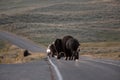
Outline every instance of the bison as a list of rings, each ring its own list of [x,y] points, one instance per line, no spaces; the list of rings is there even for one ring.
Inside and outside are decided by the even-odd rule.
[[[70,39],[74,37],[67,35],[69,36],[64,36],[62,40],[63,50],[64,54],[65,53],[66,60],[68,60],[66,59],[72,55],[68,53],[70,53],[68,49],[67,51],[66,45],[66,42]]]
[[[65,54],[65,59],[66,61],[69,57],[69,60],[73,60],[74,58],[74,60],[79,59],[79,55],[80,47],[79,49],[80,44],[79,44],[78,40],[69,35],[68,36],[64,36],[62,40],[63,48],[63,50]]]
[[[47,52],[50,57],[51,54],[53,58],[56,54],[58,60],[59,59],[62,57],[62,53],[60,52],[63,52],[62,44],[62,40],[60,39],[56,39],[53,43],[48,46],[47,51]]]
[[[73,60],[74,58],[74,60],[79,59],[79,50],[80,52],[79,45],[80,45],[77,39],[75,39],[71,36],[67,35],[69,36],[65,36],[61,39],[57,39],[53,42],[55,43],[50,44],[48,47],[47,51],[48,55],[52,55],[53,58],[55,54],[56,55],[58,60],[59,59],[62,57],[66,57],[65,58],[66,61],[69,57],[69,60]]]
[[[64,56],[62,54],[63,50],[62,39],[56,39],[54,43],[56,49],[57,55],[57,59],[59,59]]]
[[[79,50],[80,52],[79,45],[80,45],[78,41],[79,40],[73,39],[75,38],[70,38],[66,43],[66,50],[70,53],[65,53],[70,55],[68,56],[69,58],[69,60],[73,60],[74,58],[74,60],[79,59]]]

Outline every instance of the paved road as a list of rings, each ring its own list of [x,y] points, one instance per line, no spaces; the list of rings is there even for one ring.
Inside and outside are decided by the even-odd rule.
[[[79,61],[66,61],[62,59],[60,60],[56,60],[55,58],[51,58],[51,60],[57,67],[60,72],[61,75],[63,80],[120,80],[120,61],[109,60],[105,59],[95,59],[87,57],[85,57],[81,56]],[[50,66],[47,60],[41,60],[43,61],[31,62],[33,63],[15,64],[0,64],[0,80],[62,80],[57,77],[56,72],[54,68],[55,67]],[[32,51],[41,51],[45,52],[45,48],[44,47],[40,47],[34,44],[27,40],[25,40],[22,38],[16,36],[12,34],[4,32],[0,32],[0,38],[5,39],[23,48],[25,48]]]
[[[53,63],[57,65],[62,75],[64,80],[120,80],[120,61],[107,60],[91,59],[93,58],[83,57],[84,56],[80,57],[80,60],[75,62],[76,61],[70,61],[60,60],[56,60],[52,59]]]
[[[21,64],[0,64],[0,80],[51,80],[51,74],[49,66],[46,61],[42,60],[40,61],[27,63]]]
[[[41,61],[27,63],[17,64],[0,64],[0,80],[51,80],[52,78],[52,72],[49,64],[47,60],[39,60]],[[0,39],[5,40],[6,40],[11,43],[18,46],[18,47],[29,50],[33,52],[45,52],[45,47],[43,46],[39,46],[28,40],[19,36],[19,37],[13,34],[7,32],[1,31],[0,32]]]
[[[19,36],[19,37],[13,34],[7,32],[1,31],[0,32],[0,39],[9,41],[10,42],[15,45],[16,45],[21,48],[26,49],[30,51],[37,52],[45,52],[45,47],[43,46],[39,46],[27,39],[23,38]]]

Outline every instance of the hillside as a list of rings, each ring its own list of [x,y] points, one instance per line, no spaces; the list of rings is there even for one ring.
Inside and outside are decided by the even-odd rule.
[[[1,29],[15,33],[26,37],[33,40],[34,41],[39,43],[42,44],[49,45],[47,44],[51,42],[56,38],[63,37],[64,35],[68,35],[68,34],[76,37],[81,42],[106,42],[120,41],[120,9],[119,0],[73,0],[75,1],[71,0],[67,1],[68,0],[34,0],[11,0],[13,1],[6,0],[2,0],[0,4],[0,12],[1,16],[0,19],[0,29]]]

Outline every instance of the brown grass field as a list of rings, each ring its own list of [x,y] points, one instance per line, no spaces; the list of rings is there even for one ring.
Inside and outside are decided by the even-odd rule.
[[[120,42],[101,42],[97,43],[99,42],[94,43],[96,42],[92,42],[90,43],[82,43],[81,46],[81,50],[80,54],[83,56],[90,56],[94,58],[105,58],[109,59],[120,60]]]

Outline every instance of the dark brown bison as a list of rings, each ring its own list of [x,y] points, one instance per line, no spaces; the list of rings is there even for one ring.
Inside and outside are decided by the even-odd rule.
[[[68,49],[67,51],[66,44],[66,43],[69,39],[74,38],[72,36],[69,35],[65,36],[64,36],[62,40],[63,50],[63,51],[65,54],[66,61],[68,57],[72,55],[68,53],[70,53]]]
[[[62,40],[60,39],[56,39],[53,43],[48,46],[47,52],[50,57],[51,54],[53,58],[56,54],[58,60],[59,59],[62,57],[61,51],[62,53],[63,51],[62,44]]]
[[[63,47],[63,51],[65,54],[65,58],[66,60],[70,59],[68,60],[72,60],[75,59],[73,60],[79,59],[79,54],[80,48],[79,47],[80,45],[77,39],[75,39],[71,36],[67,35],[69,36],[64,36],[62,40]]]
[[[79,44],[78,40],[75,39],[71,36],[64,36],[63,39],[56,39],[52,45],[51,43],[48,47],[47,52],[50,57],[51,54],[53,58],[55,54],[57,57],[57,59],[60,59],[61,57],[65,57],[66,61],[69,57],[69,60],[74,60],[72,59],[76,60],[74,59],[79,59]]]
[[[80,45],[78,41],[79,40],[73,39],[75,38],[70,38],[66,43],[66,50],[70,53],[65,53],[70,55],[66,57],[69,57],[69,60],[73,60],[74,58],[74,60],[79,59],[79,50],[80,52],[79,45]]]
[[[57,55],[57,59],[61,59],[59,58],[63,57],[62,52],[63,52],[63,48],[62,45],[63,47],[62,43],[62,39],[56,39],[54,43],[56,49]]]
[[[67,41],[71,38],[72,38],[74,37],[67,35],[69,36],[64,36],[62,40],[63,50],[65,53],[66,51],[66,45],[65,45]]]

